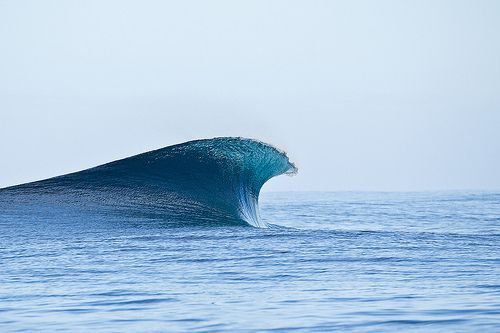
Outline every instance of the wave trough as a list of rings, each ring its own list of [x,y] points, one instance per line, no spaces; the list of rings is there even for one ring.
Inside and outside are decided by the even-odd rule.
[[[285,153],[270,145],[256,140],[241,138],[227,137],[192,141],[144,153],[82,171],[31,183],[0,189],[0,206],[4,214],[36,214],[47,217],[51,214],[62,214],[66,216],[86,214],[89,218],[94,215],[119,218],[124,216],[145,217],[180,225],[191,224],[222,224],[245,223],[259,227],[266,227],[259,217],[258,199],[260,191],[265,182],[273,177],[283,174],[295,174],[298,170]]]

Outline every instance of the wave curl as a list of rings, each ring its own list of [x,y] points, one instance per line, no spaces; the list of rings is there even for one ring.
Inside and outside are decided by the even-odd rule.
[[[46,211],[63,212],[75,211],[118,216],[122,215],[145,216],[181,224],[247,223],[259,227],[267,226],[259,217],[258,201],[260,191],[265,182],[273,177],[283,174],[295,174],[297,169],[284,152],[268,144],[255,140],[236,137],[222,137],[218,138],[197,140],[171,146],[137,155],[82,171],[31,183],[0,189],[0,198],[3,208],[8,201],[20,210],[39,209],[42,204]]]

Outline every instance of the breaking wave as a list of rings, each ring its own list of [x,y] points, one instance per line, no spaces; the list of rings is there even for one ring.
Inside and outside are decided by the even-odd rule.
[[[117,217],[132,216],[141,218],[156,219],[174,224],[221,224],[246,223],[259,227],[267,226],[259,217],[258,203],[260,190],[266,181],[281,174],[294,174],[298,169],[289,160],[285,153],[272,146],[259,141],[241,138],[216,138],[192,141],[148,152],[78,172],[31,183],[0,189],[0,209],[2,214],[35,214],[41,217],[48,217],[52,214],[64,214],[69,217],[76,215],[82,216]]]

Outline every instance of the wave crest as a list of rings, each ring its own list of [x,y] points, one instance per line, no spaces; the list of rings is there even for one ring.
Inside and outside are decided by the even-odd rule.
[[[151,217],[174,223],[232,223],[245,222],[258,227],[266,227],[259,217],[258,200],[260,191],[265,182],[273,177],[283,174],[295,174],[297,169],[284,152],[270,145],[256,140],[233,137],[225,137],[192,141],[148,152],[82,171],[31,183],[16,186],[0,190],[0,195],[10,195],[10,202],[16,202],[15,198],[25,197],[19,202],[49,205],[53,211],[77,209],[99,214],[120,214]],[[24,210],[31,205],[21,205]]]

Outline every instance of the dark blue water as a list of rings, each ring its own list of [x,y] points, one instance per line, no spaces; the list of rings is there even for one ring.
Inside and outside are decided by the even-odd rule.
[[[189,142],[138,155],[72,174],[0,190],[0,331],[97,331],[102,332],[153,331],[320,331],[500,331],[500,193],[459,192],[447,193],[282,193],[259,196],[262,185],[272,177],[297,171],[284,152],[258,141],[239,138],[216,138]]]
[[[12,208],[0,210],[0,332],[41,331],[158,332],[162,331],[203,332],[292,331],[317,332],[332,331],[499,332],[500,326],[500,193],[470,192],[425,193],[265,193],[260,197],[261,219],[270,228],[258,228],[242,224],[172,224],[158,217],[132,216],[113,214],[88,215],[81,209],[81,215],[67,211],[55,216],[50,207],[29,216]]]

